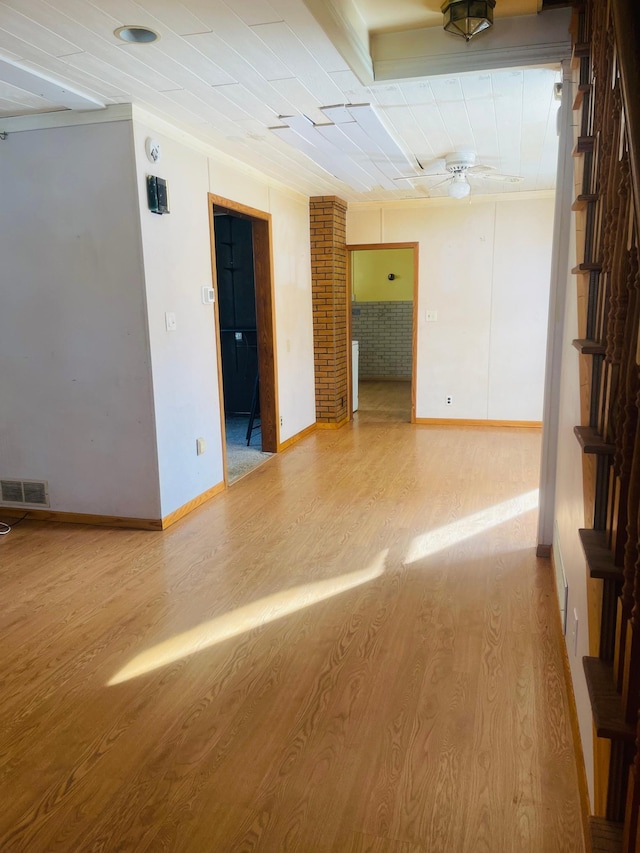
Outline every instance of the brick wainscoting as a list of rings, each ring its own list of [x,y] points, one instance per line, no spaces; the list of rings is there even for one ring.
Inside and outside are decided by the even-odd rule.
[[[359,341],[359,374],[361,379],[393,378],[409,379],[412,373],[413,303],[409,301],[396,301],[392,302],[352,302],[352,338]]]

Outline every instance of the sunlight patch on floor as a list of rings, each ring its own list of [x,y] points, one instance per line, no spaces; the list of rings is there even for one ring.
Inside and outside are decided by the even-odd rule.
[[[108,682],[109,686],[119,684],[162,667],[208,648],[214,645],[279,619],[364,584],[380,576],[384,571],[388,550],[383,550],[367,568],[327,579],[298,586],[270,595],[199,625],[158,644],[136,656]]]
[[[416,537],[411,542],[405,563],[410,564],[430,556],[456,544],[486,531],[538,507],[539,490],[536,489],[503,502]]]

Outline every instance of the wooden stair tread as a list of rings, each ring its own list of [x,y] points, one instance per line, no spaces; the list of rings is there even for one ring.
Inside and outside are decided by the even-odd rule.
[[[589,817],[589,819],[592,853],[621,853],[622,847],[623,824],[615,823],[599,817]]]
[[[621,740],[634,743],[636,734],[635,729],[624,720],[621,697],[615,689],[612,664],[595,657],[583,657],[583,664],[591,705],[594,724],[597,736],[614,740]]]
[[[575,96],[573,104],[573,110],[578,110],[581,108],[585,94],[591,91],[592,87],[591,83],[585,83],[578,86]]]
[[[578,532],[585,555],[591,578],[609,579],[623,581],[623,576],[622,568],[614,564],[613,554],[609,547],[606,532],[592,529],[580,529]]]
[[[601,262],[591,261],[585,261],[575,266],[572,270],[572,274],[578,274],[589,273],[594,271],[599,272],[602,268]]]
[[[585,153],[593,151],[595,140],[595,136],[579,136],[577,142],[577,143],[573,151],[573,156],[580,156]]]
[[[582,194],[578,195],[572,205],[572,210],[576,211],[584,209],[588,204],[593,203],[597,201],[599,197],[597,193],[592,193],[588,194]]]
[[[612,455],[615,451],[614,445],[607,443],[591,426],[574,426],[574,432],[583,449],[584,453],[588,454],[607,455]]]
[[[573,339],[572,344],[581,354],[588,355],[605,355],[606,351],[606,347],[602,344],[596,341],[588,339]]]

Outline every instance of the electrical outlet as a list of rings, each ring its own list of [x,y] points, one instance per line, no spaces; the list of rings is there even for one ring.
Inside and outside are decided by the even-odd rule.
[[[451,396],[447,396],[446,399],[446,405],[452,405],[452,398]]]
[[[571,625],[571,647],[572,647],[574,656],[576,656],[578,651],[578,614],[577,609],[573,608],[573,617]]]
[[[282,428],[283,424],[283,416],[281,416],[280,419],[280,425]]]
[[[437,322],[437,311],[433,310],[427,310],[426,313],[426,321],[429,322]]]

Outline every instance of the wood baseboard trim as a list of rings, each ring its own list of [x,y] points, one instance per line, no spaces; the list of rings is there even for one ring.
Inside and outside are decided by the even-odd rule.
[[[588,784],[578,717],[577,707],[567,649],[563,633],[559,607],[554,608],[556,615],[554,620],[555,630],[561,653],[564,677],[568,700],[570,724],[574,750],[574,757],[577,775],[582,819],[582,832],[586,851],[591,851],[591,834],[590,825],[591,807]],[[558,602],[558,593],[556,579],[556,569],[553,550],[553,546],[550,546],[550,567],[554,593]]]
[[[226,482],[222,481],[208,490],[185,504],[163,518],[161,522],[161,530],[166,529],[179,520],[221,492],[226,488]]]
[[[459,426],[513,428],[521,428],[538,429],[542,428],[542,421],[509,421],[505,420],[461,419],[427,418],[415,418],[415,423],[420,425],[437,426]]]
[[[551,558],[552,552],[552,546],[550,545],[538,544],[536,550],[536,556],[540,558],[547,558],[547,559]]]
[[[301,440],[315,432],[318,425],[316,423],[312,423],[311,425],[292,436],[283,442],[278,444],[278,452],[285,450]]]
[[[341,428],[350,422],[350,418],[346,418],[339,422],[316,422],[316,429],[337,429]]]
[[[129,517],[109,516],[53,511],[39,510],[24,510],[14,507],[0,507],[0,517],[13,518],[25,518],[25,520],[78,524],[157,531],[162,530],[162,519],[149,519]]]

